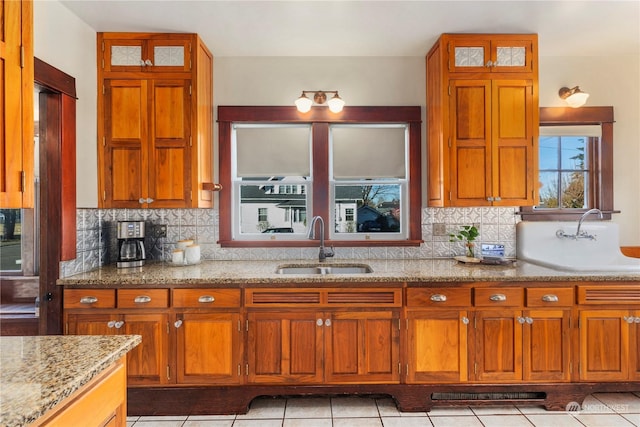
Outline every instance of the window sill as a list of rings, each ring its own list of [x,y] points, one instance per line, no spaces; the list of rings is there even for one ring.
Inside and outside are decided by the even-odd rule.
[[[230,241],[219,241],[220,246],[224,248],[259,248],[263,247],[267,248],[272,247],[319,247],[319,241],[315,240],[293,241],[289,240],[269,241],[262,241],[232,240]],[[378,240],[356,241],[325,240],[325,246],[330,247],[418,247],[423,241],[421,240],[404,240],[400,241]]]

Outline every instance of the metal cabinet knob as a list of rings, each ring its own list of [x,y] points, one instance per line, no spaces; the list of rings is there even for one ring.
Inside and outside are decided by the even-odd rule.
[[[464,316],[461,318],[461,322],[465,325],[468,325],[470,321],[466,316]]]
[[[434,302],[444,302],[447,300],[447,296],[442,294],[433,294],[435,295],[431,295],[430,300]]]
[[[624,316],[623,319],[629,324],[634,323],[635,321],[635,317],[629,316]]]
[[[176,328],[180,328],[182,326],[183,322],[181,319],[178,319],[178,320],[174,322],[175,329]]]
[[[324,323],[326,327],[330,327],[332,322],[331,323],[331,319],[326,319]]]
[[[316,325],[318,326],[322,326],[324,322],[323,323],[323,319],[317,319],[316,321]]]
[[[114,324],[114,325],[116,329],[120,329],[124,324],[126,322],[122,321],[116,321]]]
[[[115,327],[115,323],[117,322],[113,321],[109,321],[107,324],[108,328],[113,328]]]

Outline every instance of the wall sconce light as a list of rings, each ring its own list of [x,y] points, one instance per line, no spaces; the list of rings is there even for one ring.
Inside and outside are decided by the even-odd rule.
[[[571,88],[566,87],[562,87],[559,91],[559,97],[565,100],[570,107],[577,108],[583,106],[586,102],[589,95],[588,93],[582,92],[578,86]]]
[[[306,113],[310,110],[314,102],[320,105],[327,104],[331,112],[336,113],[341,112],[345,104],[345,103],[339,96],[337,91],[302,91],[302,95],[294,102],[299,112]],[[334,96],[327,101],[327,94],[334,94]],[[313,102],[306,94],[310,94],[313,93]]]

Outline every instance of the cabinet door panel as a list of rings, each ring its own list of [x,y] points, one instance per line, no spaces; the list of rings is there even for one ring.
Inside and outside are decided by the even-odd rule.
[[[630,373],[630,379],[634,381],[640,380],[640,309],[632,313],[632,315],[634,318],[634,323],[630,325],[630,351],[629,356],[632,368],[631,367],[632,371]]]
[[[454,166],[451,172],[452,202],[459,206],[481,206],[490,204],[487,199],[489,194],[491,179],[490,125],[491,112],[490,107],[491,95],[491,82],[487,80],[452,80],[450,84],[451,94],[449,104],[449,113],[451,118],[450,131],[451,161]]]
[[[190,124],[189,80],[162,80],[153,82],[151,141],[150,165],[152,165],[149,178],[150,196],[154,201],[155,206],[161,205],[165,207],[183,207],[187,205],[187,192],[190,187],[189,169],[190,153]]]
[[[522,326],[517,320],[520,315],[518,311],[487,310],[476,313],[476,340],[478,341],[476,354],[477,372],[477,380],[486,381],[520,380],[522,376]]]
[[[115,335],[119,333],[118,329],[115,328],[113,322],[119,318],[116,314],[108,313],[101,313],[99,314],[68,314],[66,317],[66,333],[72,335]]]
[[[524,329],[524,353],[523,358],[524,380],[568,381],[570,376],[569,363],[570,363],[569,350],[570,346],[569,325],[570,312],[566,310],[540,310],[524,312],[528,321]]]
[[[533,115],[531,111],[533,105],[533,83],[529,80],[497,80],[492,83],[492,163],[495,167],[492,180],[492,194],[497,204],[510,206],[519,205],[531,205],[533,201],[533,181],[537,174],[537,167],[535,147]]]
[[[33,79],[34,71],[33,48],[33,2],[4,0],[0,4],[0,181],[0,207],[5,208],[32,208],[34,204],[33,181],[34,161],[33,146],[33,97],[34,86]]]
[[[629,324],[624,321],[624,317],[629,316],[629,312],[625,310],[586,310],[580,312],[580,379],[590,381],[627,380],[629,372]]]
[[[431,310],[429,311],[409,312],[408,363],[408,382],[454,382],[467,380],[467,325],[464,321],[467,317],[467,311]]]
[[[105,191],[106,201],[111,203],[110,207],[121,208],[129,207],[134,208],[140,207],[139,199],[147,197],[147,184],[148,180],[146,171],[148,167],[147,149],[148,143],[148,117],[147,82],[143,80],[106,80],[104,84],[105,90],[104,124],[105,130],[104,148],[105,152]]]
[[[129,384],[164,384],[169,382],[168,373],[168,319],[166,314],[123,314],[124,325],[121,329],[123,334],[142,335],[142,342],[127,354],[128,380]]]
[[[239,327],[240,315],[231,313],[184,313],[177,316],[182,323],[177,329],[177,383],[202,384],[239,383],[241,379],[239,372],[241,345],[241,338]]]
[[[399,312],[385,312],[332,313],[330,326],[325,326],[325,382],[395,382],[399,381]]]
[[[323,334],[322,325],[323,316],[319,313],[249,313],[248,350],[248,381],[253,382],[265,383],[322,382],[322,338]]]

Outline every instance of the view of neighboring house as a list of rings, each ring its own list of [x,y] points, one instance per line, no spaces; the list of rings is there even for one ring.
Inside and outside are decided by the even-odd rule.
[[[241,233],[307,233],[307,185],[300,183],[301,179],[296,179],[294,183],[285,178],[269,178],[270,185],[256,185],[246,184],[241,185]],[[394,209],[399,209],[398,201],[382,202],[375,206],[365,205],[361,186],[353,185],[336,186],[336,192],[334,214],[335,221],[334,230],[340,233],[399,231],[399,223],[396,219],[397,226],[392,224],[391,213]]]

